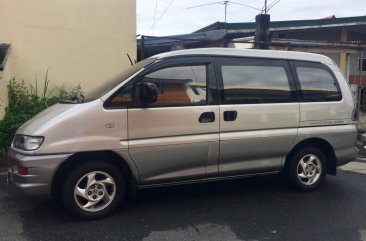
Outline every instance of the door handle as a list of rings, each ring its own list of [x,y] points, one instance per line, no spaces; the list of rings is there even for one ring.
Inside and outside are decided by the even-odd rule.
[[[237,117],[237,111],[224,111],[224,121],[235,121]]]
[[[201,114],[199,118],[199,122],[202,123],[207,123],[214,122],[215,120],[215,113],[213,112],[205,112]]]

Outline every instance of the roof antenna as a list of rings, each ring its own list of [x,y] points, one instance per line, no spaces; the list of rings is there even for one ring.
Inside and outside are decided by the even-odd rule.
[[[206,4],[198,5],[186,8],[189,9],[200,7],[202,7],[210,5],[218,5],[216,4],[224,5],[225,21],[226,24],[227,14],[227,5],[230,4],[234,4],[243,6],[249,8],[257,10],[262,11],[262,9],[248,5],[235,2],[231,1],[218,1],[220,2],[215,2]]]
[[[265,0],[264,6],[263,7],[261,11],[261,13],[265,12],[264,13],[266,16],[269,11],[270,10],[278,3],[281,1],[279,0],[275,0],[268,5],[267,4],[267,0]]]
[[[229,4],[233,4],[240,5],[245,7],[250,8],[261,11],[263,10],[252,6],[239,3],[231,1],[218,1],[220,2],[215,2],[206,4],[198,5],[186,8],[189,9],[200,7],[202,7],[210,5],[218,5],[216,4],[224,5],[224,15],[225,23],[224,21],[225,27],[225,48],[227,44],[226,37],[227,39],[227,5]]]

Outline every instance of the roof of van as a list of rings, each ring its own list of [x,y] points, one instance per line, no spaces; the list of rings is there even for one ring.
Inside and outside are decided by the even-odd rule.
[[[197,48],[199,49],[194,49],[180,50],[168,52],[160,54],[153,56],[153,57],[158,59],[170,57],[190,55],[218,56],[248,57],[263,58],[278,59],[282,59],[299,60],[306,61],[319,62],[330,65],[334,65],[335,64],[331,59],[326,56],[318,54],[290,51],[265,50],[251,49],[246,49],[224,48]]]

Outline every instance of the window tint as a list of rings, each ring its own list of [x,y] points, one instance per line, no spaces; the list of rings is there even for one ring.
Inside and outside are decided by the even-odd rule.
[[[165,68],[146,75],[143,79],[144,82],[150,82],[156,84],[158,88],[158,98],[156,103],[149,105],[150,106],[173,106],[198,105],[207,104],[207,87],[206,89],[207,76],[206,65],[198,65],[196,66],[181,66]]]
[[[133,88],[133,84],[127,84],[129,85],[125,86],[116,93],[106,104],[106,106],[111,107],[115,107],[126,106],[132,103],[132,96]]]
[[[311,67],[296,67],[296,71],[300,82],[302,98],[306,101],[324,101],[341,100],[341,94],[337,85],[336,81],[333,77],[327,70],[319,68]]]
[[[233,103],[265,103],[288,102],[292,102],[292,96],[285,68],[281,66],[264,66],[243,65],[239,66],[223,66],[221,67],[223,82],[223,102],[228,104]]]

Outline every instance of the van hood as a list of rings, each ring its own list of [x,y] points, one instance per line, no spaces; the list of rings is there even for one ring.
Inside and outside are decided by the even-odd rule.
[[[56,104],[41,112],[29,120],[25,123],[17,130],[17,134],[31,135],[35,133],[38,129],[46,123],[52,120],[62,113],[72,108],[77,106],[79,104]]]

